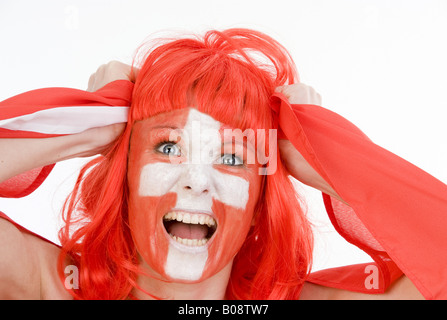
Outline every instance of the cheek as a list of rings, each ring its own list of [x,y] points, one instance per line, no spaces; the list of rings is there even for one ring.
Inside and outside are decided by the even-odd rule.
[[[133,239],[139,254],[150,267],[160,275],[164,275],[164,268],[168,252],[169,242],[163,225],[162,218],[164,214],[172,209],[175,205],[177,197],[176,193],[170,193],[160,192],[160,186],[165,186],[169,184],[168,181],[160,182],[161,176],[168,177],[164,173],[166,168],[160,165],[170,166],[169,164],[159,163],[149,163],[142,166],[129,166],[128,176],[129,194],[129,223]],[[159,183],[152,183],[157,180]]]
[[[243,208],[238,208],[219,201],[213,200],[213,212],[219,217],[219,225],[214,238],[209,247],[209,256],[203,278],[210,276],[227,265],[234,257],[238,252],[242,246],[251,227],[255,208],[259,197],[261,183],[259,177],[247,177],[249,186],[247,200]],[[238,189],[237,187],[233,186],[233,189]]]
[[[140,255],[151,267],[155,271],[160,274],[164,274],[164,266],[168,251],[169,241],[166,235],[162,220],[163,214],[171,209],[174,205],[176,201],[176,195],[171,193],[160,197],[138,197],[129,201],[129,222],[134,242]]]

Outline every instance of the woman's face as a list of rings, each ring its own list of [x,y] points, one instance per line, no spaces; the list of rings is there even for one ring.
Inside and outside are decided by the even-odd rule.
[[[129,222],[135,244],[140,256],[149,267],[164,279],[180,282],[196,282],[201,281],[215,274],[231,262],[243,243],[251,225],[254,211],[260,193],[262,176],[258,175],[259,163],[247,160],[256,158],[255,142],[250,136],[247,140],[240,135],[228,135],[230,127],[224,125],[208,115],[200,112],[193,108],[185,108],[158,115],[134,124],[130,145],[128,178],[129,192]]]

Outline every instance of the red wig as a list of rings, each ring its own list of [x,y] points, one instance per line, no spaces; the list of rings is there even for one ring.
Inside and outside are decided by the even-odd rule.
[[[291,57],[279,43],[265,34],[245,29],[232,29],[221,32],[209,31],[203,37],[182,38],[162,41],[148,50],[135,83],[127,127],[108,154],[93,160],[82,169],[74,189],[64,207],[65,226],[59,231],[62,249],[59,261],[59,272],[63,277],[63,268],[67,260],[79,267],[79,288],[70,291],[76,299],[127,299],[136,286],[136,279],[140,274],[137,255],[128,224],[127,157],[132,126],[135,121],[143,119],[175,109],[188,107],[193,93],[198,110],[209,114],[220,122],[242,129],[277,129],[269,104],[276,87],[297,81],[297,74]],[[256,221],[234,261],[231,277],[227,289],[227,297],[231,299],[296,299],[310,268],[312,252],[312,238],[310,226],[302,210],[296,193],[276,149],[277,161],[276,171],[264,177],[263,188],[255,213]]]

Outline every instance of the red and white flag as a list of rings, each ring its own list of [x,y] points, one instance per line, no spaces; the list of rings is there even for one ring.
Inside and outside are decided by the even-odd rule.
[[[104,126],[116,123],[127,122],[127,114],[131,99],[133,85],[130,81],[119,80],[110,83],[96,92],[87,92],[82,90],[67,88],[46,88],[29,91],[15,96],[0,102],[0,138],[47,138],[81,132],[90,128]],[[14,198],[26,196],[35,190],[46,178],[55,164],[41,168],[37,168],[12,178],[0,184],[0,196]]]

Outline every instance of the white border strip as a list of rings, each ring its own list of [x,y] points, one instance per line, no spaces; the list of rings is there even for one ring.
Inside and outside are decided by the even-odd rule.
[[[0,120],[0,128],[25,131],[37,132],[45,134],[72,134],[81,132],[90,128],[104,126],[119,123],[127,122],[127,116],[129,107],[119,106],[68,106],[43,110],[30,114],[3,120]]]

